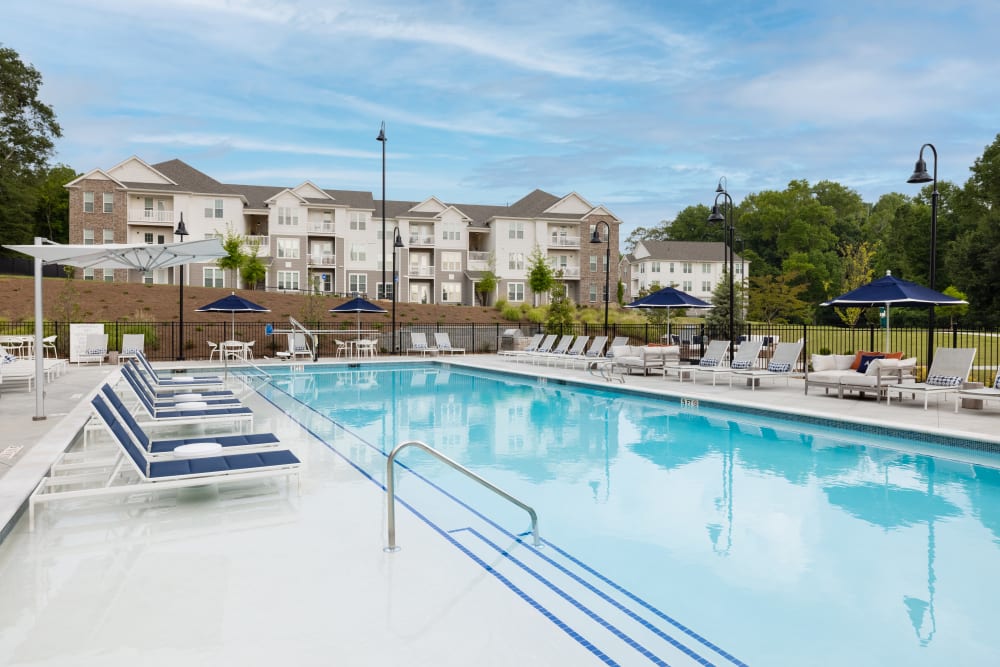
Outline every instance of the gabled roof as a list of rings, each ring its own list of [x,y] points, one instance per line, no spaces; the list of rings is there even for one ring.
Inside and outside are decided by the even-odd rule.
[[[723,261],[726,255],[726,245],[721,242],[708,242],[674,241],[670,240],[664,241],[644,240],[639,242],[650,255],[639,260],[696,261],[706,262],[715,261]],[[735,260],[740,260],[739,255],[734,255]]]
[[[111,181],[123,187],[125,186],[119,181],[105,171],[100,169],[94,169],[76,178],[64,186],[65,188],[78,187],[78,183],[88,180],[106,180]]]

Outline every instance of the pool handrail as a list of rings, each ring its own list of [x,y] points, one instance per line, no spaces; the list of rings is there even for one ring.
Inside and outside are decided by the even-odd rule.
[[[464,474],[527,512],[531,519],[533,542],[534,547],[540,546],[537,513],[533,508],[471,471],[452,459],[419,440],[409,440],[401,443],[394,448],[387,458],[386,469],[386,489],[388,497],[387,510],[388,545],[384,550],[388,552],[395,552],[400,550],[395,541],[395,507],[394,460],[400,451],[410,446],[415,446],[425,451],[457,471]]]

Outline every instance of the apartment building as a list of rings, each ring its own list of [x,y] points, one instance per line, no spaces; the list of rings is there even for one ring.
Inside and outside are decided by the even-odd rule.
[[[726,244],[719,242],[698,242],[645,240],[637,243],[633,252],[625,256],[624,262],[627,275],[626,301],[638,298],[640,292],[656,284],[662,287],[674,287],[706,301],[711,301],[713,293],[720,281],[728,279],[726,271],[727,259]],[[733,276],[736,283],[746,286],[749,273],[749,263],[739,254],[734,254]]]
[[[385,201],[385,212],[371,192],[323,189],[308,180],[293,187],[223,184],[178,159],[151,165],[134,156],[108,169],[95,169],[70,182],[70,243],[167,243],[182,240],[173,236],[182,215],[191,240],[239,234],[247,252],[256,253],[268,269],[261,289],[299,291],[309,290],[379,299],[392,299],[394,244],[397,228],[403,245],[395,254],[400,302],[476,304],[475,284],[485,271],[493,270],[499,284],[489,303],[502,299],[514,302],[534,301],[528,282],[531,255],[537,247],[556,271],[570,299],[582,304],[603,304],[605,273],[609,268],[606,243],[610,243],[611,266],[618,266],[619,220],[605,207],[592,205],[575,192],[560,197],[537,189],[511,205],[496,206],[449,203],[432,196],[420,201]],[[196,264],[185,271],[187,284],[225,288],[243,288],[242,280],[214,264]],[[175,284],[180,274],[168,268],[146,276],[133,271],[85,270],[82,279]],[[590,242],[597,227],[601,243]]]

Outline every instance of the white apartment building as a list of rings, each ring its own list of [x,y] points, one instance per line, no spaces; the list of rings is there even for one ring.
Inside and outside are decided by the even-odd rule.
[[[394,238],[397,228],[404,247],[395,255],[400,302],[476,304],[475,284],[483,272],[492,268],[500,283],[488,303],[533,301],[529,285],[530,256],[537,247],[560,276],[568,297],[581,304],[602,304],[609,241],[612,267],[618,266],[619,220],[605,207],[592,205],[575,192],[560,197],[537,189],[511,205],[494,206],[447,203],[433,196],[418,202],[386,201],[383,232],[382,203],[369,192],[323,189],[308,180],[293,187],[224,184],[177,159],[151,165],[134,156],[108,169],[95,169],[70,182],[70,243],[167,243],[182,240],[173,236],[182,215],[191,240],[240,234],[247,252],[255,252],[267,267],[264,290],[313,291],[391,300]],[[195,264],[185,272],[187,284],[234,289],[247,287],[239,278],[213,264]],[[168,269],[146,276],[133,271],[86,270],[82,279],[175,284],[181,273]],[[590,242],[596,226],[602,243]]]
[[[646,240],[637,243],[633,252],[625,257],[624,263],[627,276],[626,301],[637,299],[640,292],[656,284],[662,287],[674,287],[706,301],[711,301],[713,293],[720,281],[728,280],[726,272],[727,252],[725,243],[718,242],[655,241]],[[740,254],[734,254],[734,281],[746,287],[749,274],[749,263]]]

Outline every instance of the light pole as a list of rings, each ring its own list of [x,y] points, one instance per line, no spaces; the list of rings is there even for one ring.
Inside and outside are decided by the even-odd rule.
[[[178,265],[180,269],[179,292],[179,328],[177,360],[181,361],[185,360],[183,335],[184,329],[184,320],[183,315],[184,309],[183,298],[185,275],[185,264]],[[181,212],[178,225],[173,235],[180,237],[181,242],[184,242],[184,237],[189,235],[183,220],[183,212]]]
[[[393,252],[392,261],[392,274],[393,278],[392,289],[392,354],[397,354],[399,349],[397,341],[396,324],[396,309],[398,282],[398,278],[396,266],[396,260],[397,250],[404,247],[398,226],[394,230]]]
[[[716,194],[711,213],[708,218],[708,222],[725,222],[725,242],[727,246],[729,290],[729,335],[730,339],[729,356],[731,365],[734,356],[735,336],[735,317],[734,280],[733,271],[734,267],[733,250],[733,243],[734,229],[732,221],[733,201],[720,180],[716,190]],[[724,216],[720,211],[718,203],[721,196],[726,200],[726,212]]]
[[[929,182],[933,182],[931,197],[931,221],[929,271],[929,287],[936,290],[936,238],[938,193],[937,184],[937,166],[938,158],[935,146],[930,143],[925,143],[920,150],[913,174],[908,178],[907,182],[920,184]],[[932,303],[929,308],[928,338],[927,349],[927,366],[929,369],[933,360],[934,346],[935,316],[935,308]],[[928,173],[926,163],[923,157],[924,149],[929,147],[934,157],[933,177]]]
[[[604,336],[608,336],[608,312],[610,297],[609,287],[610,265],[610,251],[611,231],[610,224],[604,220],[600,220],[595,225],[590,243],[602,243],[600,237],[598,225],[604,224],[608,235],[606,239],[607,245],[605,267],[605,278],[604,299],[605,303],[604,314]]]
[[[381,256],[382,272],[383,298],[385,293],[386,278],[384,257],[386,246],[386,211],[385,207],[386,203],[386,145],[387,139],[385,133],[385,124],[383,120],[381,124],[379,133],[376,139],[381,143],[382,149],[382,252]]]

